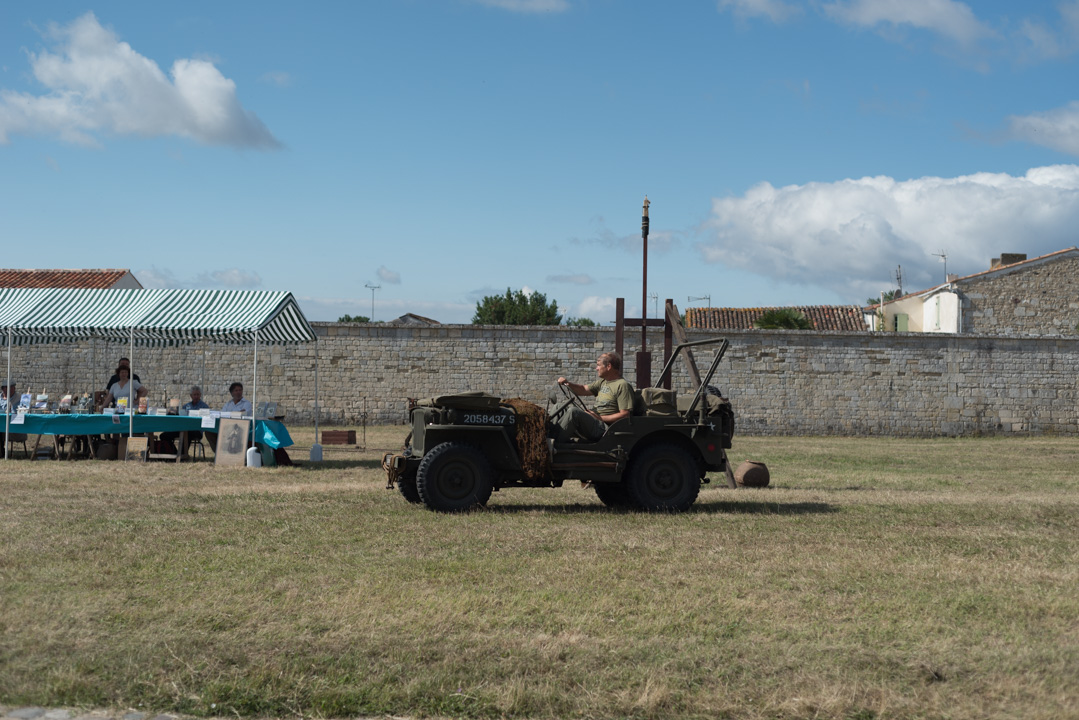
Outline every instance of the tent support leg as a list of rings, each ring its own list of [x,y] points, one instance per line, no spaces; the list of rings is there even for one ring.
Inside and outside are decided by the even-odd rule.
[[[8,330],[7,365],[6,384],[4,391],[6,400],[5,413],[4,459],[8,461],[10,450],[10,421],[12,408],[11,387],[11,365],[12,343],[12,331],[10,327]]]

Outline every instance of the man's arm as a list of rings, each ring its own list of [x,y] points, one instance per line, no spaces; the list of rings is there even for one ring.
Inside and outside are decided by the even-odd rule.
[[[596,415],[602,420],[609,425],[632,415],[633,397],[632,389],[625,383],[619,381],[617,384],[619,388],[616,399],[617,405],[620,409],[616,412],[605,415]]]
[[[559,377],[557,383],[567,387],[578,396],[589,396],[594,395],[586,385],[582,385],[570,382],[564,377]]]
[[[631,409],[624,409],[615,413],[604,415],[596,415],[602,420],[609,425],[618,421],[631,415]]]

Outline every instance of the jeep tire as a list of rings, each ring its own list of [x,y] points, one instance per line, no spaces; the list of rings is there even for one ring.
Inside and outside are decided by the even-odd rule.
[[[492,471],[489,463],[480,451],[473,446],[457,442],[445,442],[436,446],[424,455],[417,469],[416,486],[420,499],[432,510],[444,512],[459,512],[468,510],[477,505],[485,505],[492,492]]]
[[[415,475],[410,477],[402,477],[398,478],[397,483],[398,489],[401,495],[410,503],[420,503],[421,499],[417,487]]]
[[[643,448],[632,460],[626,474],[626,490],[629,498],[634,504],[647,511],[666,511],[681,512],[687,510],[695,501],[700,491],[700,474],[695,460],[687,450],[672,444],[660,443]]]
[[[614,508],[619,507],[628,507],[634,505],[628,496],[625,483],[593,482],[593,488],[598,498],[605,506]]]

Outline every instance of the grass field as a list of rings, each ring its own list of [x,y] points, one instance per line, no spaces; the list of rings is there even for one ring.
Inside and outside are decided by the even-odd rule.
[[[0,467],[0,703],[135,708],[213,716],[321,716],[369,715],[540,718],[1079,718],[1079,440],[1047,438],[905,440],[816,438],[737,438],[732,460],[763,459],[772,470],[772,489],[731,491],[717,478],[687,515],[655,515],[607,510],[584,488],[496,492],[487,509],[455,516],[432,513],[385,489],[378,457],[401,442],[404,428],[368,428],[367,449],[325,447],[325,463],[291,468],[219,470],[210,465],[14,461]],[[306,459],[314,431],[294,428],[293,459]]]

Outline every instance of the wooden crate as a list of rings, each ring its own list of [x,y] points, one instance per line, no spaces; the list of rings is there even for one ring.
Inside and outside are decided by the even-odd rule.
[[[322,431],[322,445],[356,445],[356,430],[348,430],[346,431]]]

